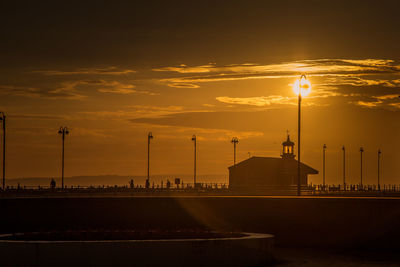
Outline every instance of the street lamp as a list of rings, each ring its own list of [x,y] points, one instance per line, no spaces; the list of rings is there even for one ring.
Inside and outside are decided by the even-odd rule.
[[[147,162],[147,177],[146,181],[145,188],[149,188],[150,186],[149,176],[150,166],[150,140],[154,138],[153,137],[152,132],[149,132],[148,135],[148,151],[147,155],[148,153]]]
[[[343,144],[342,148],[343,152],[343,185],[344,191],[346,191],[346,187],[345,172],[345,162],[346,164],[345,157],[345,147]]]
[[[378,149],[378,190],[380,190],[380,159],[381,151],[382,150]]]
[[[232,144],[233,142],[234,148],[234,165],[236,165],[236,146],[239,141],[237,137],[233,137],[231,141]]]
[[[5,189],[5,171],[6,165],[5,167],[6,159],[6,116],[4,112],[0,112],[0,121],[2,121],[3,127],[3,159],[2,180],[2,187],[4,191]]]
[[[301,127],[301,102],[303,95],[304,97],[306,96],[310,93],[311,89],[311,84],[307,79],[305,74],[302,74],[298,80],[296,80],[293,86],[293,90],[296,95],[298,95],[298,165],[297,190],[297,195],[300,196],[301,194],[301,189],[300,168],[300,155],[301,149],[300,151],[301,146],[300,145],[301,141],[300,137]]]
[[[193,135],[191,139],[194,143],[194,188],[196,188],[196,166],[197,156],[196,158],[197,154],[197,140],[196,135]]]
[[[361,181],[360,186],[361,184],[361,188],[363,188],[363,154],[364,150],[363,147],[360,147],[360,173]]]
[[[69,134],[69,131],[67,127],[60,127],[59,131],[58,132],[62,137],[62,189],[64,189],[64,150],[65,136]]]
[[[325,143],[323,146],[323,190],[325,190],[325,171],[326,155],[326,149],[327,147]]]

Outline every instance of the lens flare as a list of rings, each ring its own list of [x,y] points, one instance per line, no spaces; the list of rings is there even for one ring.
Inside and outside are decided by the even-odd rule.
[[[296,80],[293,86],[293,90],[296,95],[300,95],[299,94],[303,97],[308,95],[311,91],[311,83],[304,77],[306,76],[302,76],[301,79]]]

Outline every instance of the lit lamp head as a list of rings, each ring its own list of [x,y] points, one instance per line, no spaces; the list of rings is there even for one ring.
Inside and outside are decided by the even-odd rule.
[[[303,97],[308,95],[311,91],[311,84],[309,80],[308,81],[306,77],[304,74],[299,77],[301,78],[296,80],[293,86],[293,90],[295,94]]]
[[[69,131],[67,127],[60,127],[59,132],[58,130],[58,134],[64,134],[62,133],[66,134],[69,134]]]

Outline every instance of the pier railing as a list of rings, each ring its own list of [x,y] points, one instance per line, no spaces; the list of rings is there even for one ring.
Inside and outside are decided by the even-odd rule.
[[[353,193],[353,194],[384,193],[400,193],[400,185],[392,184],[387,184],[378,186],[374,184],[372,185],[350,184],[345,186],[341,185],[312,185],[312,184],[307,187],[308,192],[316,195],[333,194],[337,194],[339,193],[344,194],[348,194]]]

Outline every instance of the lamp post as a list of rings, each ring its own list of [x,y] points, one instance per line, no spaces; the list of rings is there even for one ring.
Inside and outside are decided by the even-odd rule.
[[[233,142],[234,148],[234,165],[236,165],[236,146],[239,141],[237,137],[233,137],[231,141],[232,144]]]
[[[147,157],[148,155],[147,160],[147,177],[145,187],[148,188],[150,187],[149,175],[150,173],[150,140],[154,138],[153,137],[152,132],[149,132],[148,135],[148,147],[147,145],[148,150]]]
[[[345,171],[345,162],[346,164],[345,159],[345,147],[343,144],[342,148],[343,152],[343,188],[345,192],[346,190],[346,186]]]
[[[196,188],[196,166],[197,156],[196,158],[197,154],[197,140],[196,135],[193,135],[191,139],[194,143],[194,188]]]
[[[378,190],[380,190],[380,159],[381,151],[382,150],[378,149]]]
[[[363,154],[364,150],[363,147],[360,147],[360,179],[361,177],[360,184],[361,188],[363,188]]]
[[[299,79],[295,81],[293,88],[294,92],[298,95],[298,159],[297,182],[297,195],[300,196],[301,194],[301,172],[300,168],[301,164],[300,160],[301,146],[301,140],[300,136],[301,130],[301,101],[303,96],[307,96],[310,93],[311,89],[311,84],[307,79],[305,74],[302,74]]]
[[[325,190],[325,172],[326,168],[325,170],[326,158],[326,149],[327,147],[325,143],[323,146],[323,190]]]
[[[5,189],[5,173],[6,165],[5,167],[6,161],[6,116],[4,112],[0,112],[0,121],[2,121],[3,127],[3,161],[2,178],[2,187],[4,191]]]
[[[67,127],[60,127],[59,131],[58,132],[62,137],[62,177],[61,175],[62,181],[62,189],[64,189],[64,152],[65,136],[69,134],[69,131]]]

